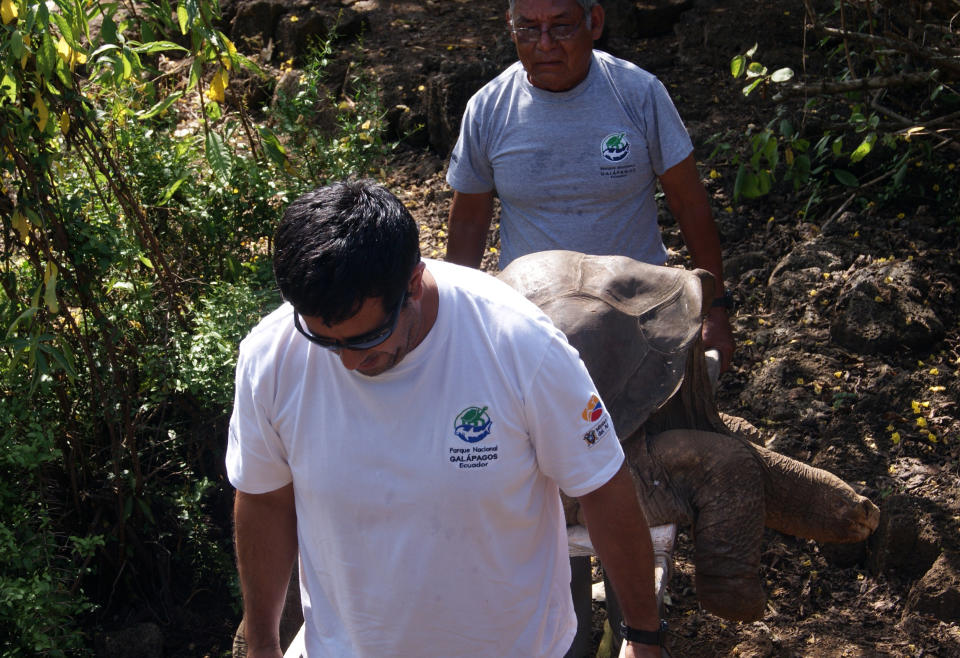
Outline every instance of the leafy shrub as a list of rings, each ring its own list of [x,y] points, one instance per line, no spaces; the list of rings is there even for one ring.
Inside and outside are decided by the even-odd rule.
[[[120,3],[78,4],[68,0],[39,3],[3,0],[0,93],[0,368],[2,440],[0,444],[0,655],[77,655],[88,646],[89,632],[120,609],[161,620],[193,593],[235,581],[228,514],[230,493],[222,475],[224,425],[231,405],[237,342],[265,311],[278,304],[269,261],[271,234],[285,204],[307,187],[330,179],[369,173],[391,146],[381,141],[382,114],[374,85],[355,75],[344,99],[320,93],[328,46],[320,46],[304,73],[300,94],[284,99],[260,124],[225,102],[231,72],[242,66],[258,71],[217,28],[215,1],[183,0],[174,8],[165,0],[137,5],[137,15],[120,16]],[[180,60],[188,74],[187,87],[178,89],[160,69],[159,54]],[[321,103],[333,107],[334,123],[326,128],[296,118]],[[195,130],[183,130],[181,117],[196,117]]]

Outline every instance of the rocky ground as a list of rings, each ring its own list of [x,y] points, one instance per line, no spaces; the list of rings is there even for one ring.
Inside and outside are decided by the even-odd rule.
[[[727,284],[739,303],[732,321],[739,346],[731,370],[720,378],[720,410],[745,418],[761,429],[768,447],[836,473],[877,504],[884,514],[880,527],[868,543],[855,546],[824,546],[767,531],[761,566],[770,600],[763,620],[746,624],[730,623],[700,610],[694,593],[690,538],[682,534],[665,612],[671,627],[669,644],[675,656],[960,656],[960,419],[957,371],[960,367],[958,235],[957,199],[938,198],[939,182],[957,176],[947,164],[958,159],[956,143],[910,162],[909,177],[930,184],[913,186],[909,194],[883,195],[883,180],[850,196],[837,193],[808,208],[809,195],[778,191],[754,201],[733,202],[734,154],[745,145],[748,127],[762,126],[776,116],[773,100],[740,95],[741,82],[730,79],[729,59],[758,43],[758,56],[769,68],[812,66],[823,57],[803,30],[803,4],[792,0],[700,0],[657,34],[639,37],[625,33],[626,18],[616,16],[603,46],[657,74],[667,86],[689,128],[722,235]],[[512,51],[503,20],[504,0],[428,0],[421,2],[358,0],[342,3],[363,28],[363,62],[379,79],[392,125],[403,132],[423,123],[424,129],[409,136],[386,168],[388,184],[402,197],[422,226],[424,256],[442,257],[445,247],[445,220],[451,193],[443,180],[445,157],[455,135],[460,108],[475,87],[511,61]],[[676,226],[665,212],[661,221],[674,266],[687,258]],[[785,115],[800,124],[803,101],[785,105]],[[486,266],[494,268],[497,233],[494,226]]]

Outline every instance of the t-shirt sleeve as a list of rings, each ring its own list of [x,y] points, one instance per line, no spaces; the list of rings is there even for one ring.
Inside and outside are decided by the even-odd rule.
[[[649,94],[645,104],[644,119],[651,164],[655,174],[659,176],[686,158],[693,150],[692,142],[679,114],[664,85],[657,79],[653,79],[649,89]]]
[[[477,95],[469,101],[462,118],[459,138],[451,154],[446,177],[448,184],[456,191],[467,194],[477,194],[491,191],[495,188],[493,168],[485,149],[481,123],[482,106]]]
[[[234,407],[230,422],[226,458],[227,478],[236,489],[253,494],[264,493],[278,489],[292,482],[292,474],[286,459],[286,451],[280,438],[272,426],[267,409],[262,398],[264,393],[257,388],[263,383],[262,375],[258,376],[256,367],[242,349],[236,372],[236,387]]]
[[[624,455],[609,415],[577,351],[558,336],[552,340],[524,398],[526,419],[540,470],[555,481],[567,495],[575,497],[589,493],[604,484],[616,473],[623,461]]]

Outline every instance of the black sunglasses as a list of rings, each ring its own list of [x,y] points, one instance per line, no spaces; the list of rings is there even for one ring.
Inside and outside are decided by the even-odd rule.
[[[388,340],[394,331],[398,322],[399,315],[408,293],[405,289],[398,303],[384,325],[362,335],[346,339],[342,341],[317,336],[304,329],[300,322],[298,313],[294,310],[294,325],[301,334],[313,343],[329,350],[336,351],[345,349],[357,351],[370,349],[379,345]]]

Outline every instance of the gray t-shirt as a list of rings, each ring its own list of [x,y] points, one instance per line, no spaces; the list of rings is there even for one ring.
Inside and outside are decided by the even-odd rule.
[[[550,92],[531,86],[519,61],[478,91],[469,102],[462,121],[460,137],[452,153],[446,180],[459,193],[482,193],[495,189],[501,201],[501,269],[523,254],[552,249],[567,249],[585,253],[625,255],[652,264],[664,264],[667,255],[657,224],[657,210],[654,197],[656,178],[692,153],[691,140],[664,86],[656,77],[632,64],[595,50],[588,75],[577,87],[565,92]]]

